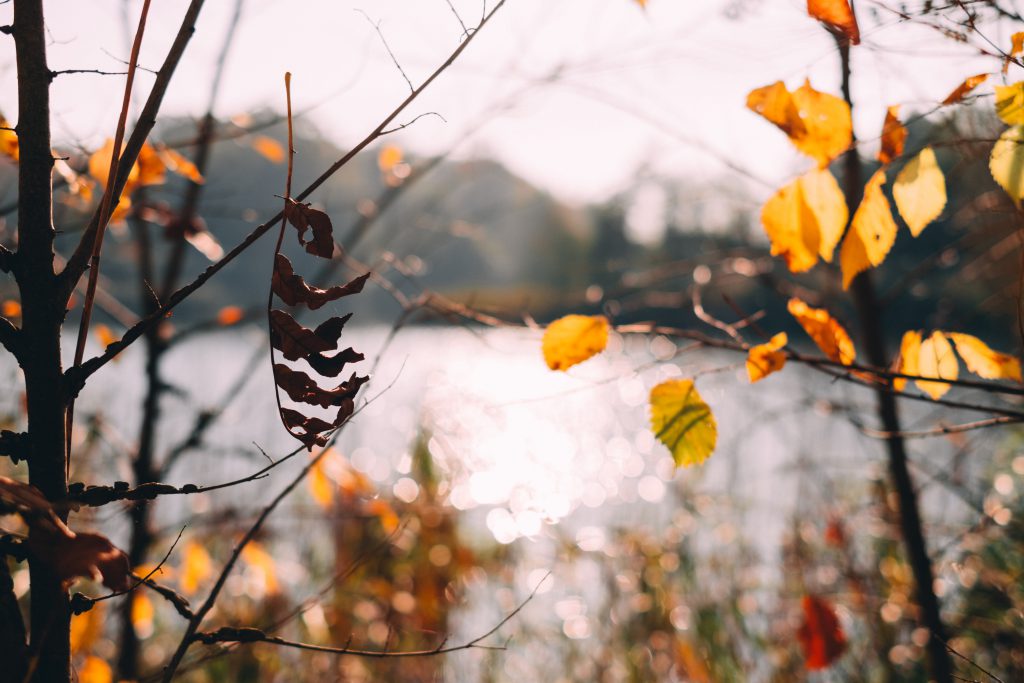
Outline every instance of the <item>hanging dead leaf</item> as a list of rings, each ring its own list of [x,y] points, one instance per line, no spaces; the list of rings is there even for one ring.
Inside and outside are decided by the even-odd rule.
[[[989,167],[992,177],[1009,195],[1019,208],[1024,194],[1024,126],[1014,126],[1006,130],[1000,137],[993,147],[989,161]]]
[[[829,358],[844,365],[851,365],[857,357],[852,340],[846,330],[824,309],[813,308],[795,296],[788,301],[788,310],[811,338],[822,352]]]
[[[907,130],[898,118],[899,105],[888,107],[884,121],[881,137],[881,146],[879,151],[878,160],[885,165],[898,157],[903,153],[905,142],[908,134]]]
[[[610,327],[607,318],[600,316],[567,315],[549,324],[545,331],[542,341],[542,349],[545,360],[550,369],[564,371],[571,367],[588,359],[604,350],[607,345]]]
[[[918,374],[922,377],[950,380],[958,379],[959,365],[952,346],[947,338],[942,332],[935,331],[919,345]],[[934,399],[939,399],[950,390],[951,385],[945,382],[938,382],[923,380],[916,380],[915,385]]]
[[[650,394],[651,428],[656,438],[669,448],[677,467],[684,467],[702,463],[713,453],[717,442],[717,425],[711,410],[698,393],[692,380],[678,379],[664,382],[654,387]]]
[[[819,670],[828,668],[846,651],[847,645],[846,637],[834,609],[831,604],[822,598],[811,595],[805,595],[802,602],[804,618],[797,635],[803,649],[805,658],[805,667],[809,670]]]
[[[288,200],[285,211],[287,221],[297,229],[299,243],[304,246],[308,253],[328,259],[332,258],[334,251],[333,227],[329,216],[324,212],[311,208],[309,204],[303,204]],[[307,229],[312,229],[312,237],[307,243],[305,236]]]
[[[917,331],[907,331],[902,337],[899,356],[896,361],[895,372],[911,376],[919,374],[919,363],[921,339],[921,334]],[[905,378],[898,377],[893,379],[893,386],[896,391],[904,391],[907,382]]]
[[[368,377],[353,375],[345,382],[332,389],[328,390],[321,387],[310,377],[304,373],[282,364],[275,364],[273,369],[276,384],[294,401],[326,408],[334,406],[344,406],[350,414],[354,408],[353,401],[358,391],[363,384],[368,381]]]
[[[762,223],[770,240],[772,255],[781,255],[792,272],[803,272],[813,267],[820,257],[830,263],[836,247],[846,226],[848,214],[845,198],[834,177],[828,170],[813,170],[781,189],[766,202],[761,213]]]
[[[783,332],[773,336],[769,342],[752,347],[749,351],[746,366],[750,382],[754,383],[783,368],[786,361],[786,355],[780,350],[788,343],[787,333]]]
[[[807,5],[808,14],[813,18],[824,23],[831,29],[837,31],[848,39],[851,44],[856,45],[860,43],[859,28],[854,14],[848,0],[808,0]]]
[[[977,74],[966,79],[951,92],[942,102],[943,105],[951,105],[959,102],[963,100],[965,96],[987,80],[989,74]]]
[[[1008,379],[1020,382],[1024,381],[1022,378],[1021,363],[1019,359],[1011,355],[995,351],[978,338],[971,335],[960,333],[948,333],[948,337],[954,342],[957,352],[971,372],[985,379]]]
[[[308,285],[302,277],[294,272],[292,265],[287,257],[280,253],[276,255],[272,279],[272,289],[275,295],[291,307],[303,303],[313,311],[327,303],[349,295],[361,293],[370,274],[368,273],[353,280],[347,284],[323,289]]]
[[[265,136],[257,136],[252,139],[251,146],[258,153],[273,163],[278,164],[283,162],[286,156],[286,152],[283,146],[278,142],[272,138]]]
[[[880,170],[874,174],[865,187],[863,199],[855,214],[841,249],[840,258],[843,280],[843,288],[847,289],[854,278],[861,272],[882,263],[894,244],[898,228],[892,217],[891,209],[883,189],[886,178],[885,173]]]
[[[931,147],[926,147],[901,169],[893,185],[893,196],[900,215],[907,224],[913,236],[917,237],[929,224],[940,216],[947,202],[945,179]]]

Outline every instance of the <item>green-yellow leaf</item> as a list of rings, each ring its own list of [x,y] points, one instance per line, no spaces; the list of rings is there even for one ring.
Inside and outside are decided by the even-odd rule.
[[[986,379],[1011,379],[1019,382],[1023,382],[1020,359],[1007,354],[995,351],[982,341],[974,336],[960,333],[948,333],[948,337],[952,339],[960,356],[964,361],[968,369],[975,374]]]
[[[865,185],[864,196],[860,205],[855,213],[849,230],[841,248],[840,259],[843,278],[843,288],[847,289],[856,275],[867,269],[881,264],[894,244],[898,227],[892,217],[890,205],[883,191],[883,186],[886,180],[885,173],[879,169]]]
[[[651,427],[654,434],[671,452],[677,467],[684,467],[702,463],[713,453],[717,440],[717,425],[709,407],[702,399],[696,389],[692,380],[678,379],[664,382],[654,387],[650,393]]]
[[[957,380],[959,371],[959,365],[951,344],[943,332],[935,331],[931,336],[920,344],[918,358],[918,374],[922,377],[950,380]],[[916,385],[934,399],[939,399],[949,391],[951,385],[945,382],[937,382],[922,380],[915,380]]]
[[[989,169],[994,179],[1010,196],[1019,207],[1024,193],[1024,126],[1016,126],[1007,129],[993,147],[989,162]]]
[[[607,319],[601,316],[568,315],[551,323],[545,331],[542,342],[542,349],[545,360],[550,369],[563,371],[574,365],[584,361],[601,352],[607,345],[609,334],[609,324]]]
[[[813,267],[817,262],[819,257],[830,263],[848,219],[848,211],[844,196],[831,172],[826,169],[811,171],[781,189],[767,201],[762,210],[762,223],[771,242],[771,254],[783,256],[791,272],[803,272]]]
[[[918,236],[928,224],[938,218],[947,203],[947,196],[944,176],[937,162],[935,154],[931,147],[926,147],[899,171],[893,187],[893,195],[898,210],[914,237]]]
[[[995,86],[995,94],[996,98],[995,105],[997,116],[1007,124],[1013,126],[1024,125],[1024,80],[1008,86]]]

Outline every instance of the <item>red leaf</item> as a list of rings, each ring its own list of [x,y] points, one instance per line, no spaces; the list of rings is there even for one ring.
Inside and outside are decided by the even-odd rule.
[[[847,644],[846,638],[832,605],[822,598],[807,594],[803,599],[804,621],[797,634],[803,648],[805,657],[805,665],[808,670],[818,670],[830,667],[845,651]]]
[[[369,276],[369,273],[359,277],[344,285],[336,286],[325,290],[307,284],[302,277],[294,272],[291,262],[283,254],[277,253],[275,261],[275,266],[272,277],[272,290],[282,301],[291,306],[302,303],[315,310],[327,303],[343,297],[361,292]]]
[[[311,208],[309,204],[302,204],[288,200],[285,211],[286,218],[298,231],[298,242],[305,247],[308,253],[329,259],[333,256],[334,249],[333,228],[330,218],[326,213]],[[312,228],[312,238],[308,242],[305,238],[306,230]]]

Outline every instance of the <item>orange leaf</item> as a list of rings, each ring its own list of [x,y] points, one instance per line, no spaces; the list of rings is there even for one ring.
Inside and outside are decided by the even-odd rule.
[[[907,130],[900,121],[898,117],[899,106],[889,106],[884,120],[881,138],[881,146],[878,157],[879,161],[884,164],[889,163],[903,153],[905,141],[908,134]]]
[[[395,145],[385,145],[379,149],[378,158],[378,166],[383,173],[387,173],[393,170],[396,166],[402,162],[403,158],[403,153],[401,148]]]
[[[815,90],[808,81],[798,89],[790,93],[781,81],[774,84],[753,90],[748,96],[747,107],[764,117],[785,132],[800,151],[816,160],[820,168],[824,168],[848,148],[852,140],[852,123],[849,105],[840,98]]]
[[[78,683],[112,683],[113,679],[113,673],[111,668],[105,661],[94,656],[88,656],[77,673],[77,677]]]
[[[329,455],[324,457],[313,466],[308,475],[308,483],[310,494],[313,499],[321,508],[326,509],[330,507],[333,501],[334,495],[335,484],[327,475],[323,468]]]
[[[22,308],[20,302],[13,300],[4,300],[0,306],[0,311],[4,317],[11,318],[18,318],[21,316]]]
[[[1010,355],[995,351],[977,337],[960,333],[948,333],[948,337],[952,339],[960,356],[964,361],[970,371],[979,376],[986,379],[1010,379],[1019,382],[1023,382],[1020,359]]]
[[[808,0],[807,7],[808,14],[813,18],[825,23],[831,28],[839,31],[854,45],[859,44],[860,40],[859,28],[854,14],[848,0]]]
[[[553,322],[546,328],[542,341],[542,351],[549,369],[564,371],[576,364],[580,363],[603,351],[607,344],[609,335],[609,322],[604,316],[567,315]]]
[[[262,545],[254,541],[250,541],[244,548],[241,554],[242,559],[247,562],[250,566],[261,572],[265,589],[268,594],[275,594],[279,592],[280,588],[276,574],[275,563],[271,555],[266,551]]]
[[[242,320],[244,316],[244,312],[239,306],[224,306],[217,314],[217,321],[220,326],[230,326],[236,324]]]
[[[15,162],[19,162],[19,140],[17,134],[14,130],[9,130],[13,127],[1,113],[0,115],[0,128],[4,128],[0,132],[0,154],[6,156]]]
[[[94,329],[94,332],[97,338],[104,347],[106,347],[116,342],[118,338],[107,325],[101,324],[97,324]]]
[[[864,196],[854,216],[841,250],[840,257],[844,289],[848,288],[855,276],[861,272],[882,263],[894,244],[898,228],[892,216],[891,208],[883,190],[886,177],[883,171],[879,170],[874,174],[865,187]]]
[[[788,338],[786,333],[782,332],[773,336],[769,342],[755,346],[749,350],[746,366],[751,383],[754,383],[783,368],[786,361],[786,355],[779,350],[786,345]]]
[[[211,558],[203,546],[193,541],[189,541],[184,546],[182,556],[180,586],[183,592],[187,594],[194,594],[198,589],[200,584],[210,576],[213,570]]]
[[[96,603],[90,611],[72,617],[70,631],[70,646],[72,654],[83,654],[89,652],[102,633],[104,621],[104,604]]]
[[[272,138],[265,136],[256,136],[251,143],[253,149],[260,154],[273,163],[278,164],[284,161],[286,153],[284,147],[278,142]]]
[[[171,171],[197,184],[203,184],[205,180],[199,170],[192,161],[188,159],[175,150],[161,144],[156,150],[162,163]]]
[[[845,652],[847,644],[845,635],[832,605],[822,598],[807,594],[802,601],[804,620],[797,633],[805,655],[805,667],[809,670],[821,670],[829,667]]]
[[[988,78],[988,74],[977,74],[966,79],[951,92],[942,102],[943,105],[951,105],[959,102],[969,93]]]
[[[824,354],[829,358],[844,365],[850,365],[856,359],[856,352],[852,341],[845,329],[824,309],[818,309],[811,307],[799,298],[794,297],[788,301],[788,310],[795,318]]]

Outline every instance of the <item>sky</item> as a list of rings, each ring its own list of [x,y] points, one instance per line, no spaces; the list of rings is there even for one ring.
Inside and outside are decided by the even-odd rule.
[[[743,106],[749,90],[782,79],[793,89],[807,77],[818,90],[838,93],[838,62],[832,39],[808,16],[803,0],[648,0],[645,11],[633,0],[509,0],[451,69],[441,76],[399,121],[436,111],[390,137],[402,147],[420,155],[453,149],[456,157],[493,156],[529,181],[571,202],[599,201],[625,188],[645,173],[668,174],[703,183],[722,176],[761,198],[809,165],[778,131]],[[417,85],[458,45],[463,31],[455,12],[470,26],[480,21],[483,0],[318,0],[246,0],[215,111],[223,117],[283,107],[283,72],[292,71],[294,106],[331,139],[344,147],[359,140],[408,93],[409,87],[377,33],[378,27],[406,76]],[[857,2],[865,42],[854,50],[855,129],[862,139],[877,138],[887,105],[902,104],[906,112],[933,106],[967,76],[994,68],[992,62],[928,29],[907,25],[876,1]],[[122,70],[129,51],[125,6],[133,32],[141,0],[47,0],[50,67]],[[69,73],[56,78],[52,91],[56,139],[90,149],[114,132],[124,77]],[[205,109],[212,72],[235,0],[209,0],[162,111],[168,115],[200,115]],[[139,63],[155,69],[163,58],[188,3],[184,0],[154,0]],[[0,44],[0,108],[10,119],[17,116],[13,42]],[[987,37],[1007,47],[1009,27],[993,27]],[[151,74],[140,73],[137,99],[142,100],[152,81]],[[11,3],[0,8],[0,22],[10,23]]]

